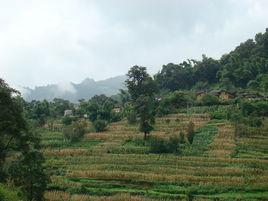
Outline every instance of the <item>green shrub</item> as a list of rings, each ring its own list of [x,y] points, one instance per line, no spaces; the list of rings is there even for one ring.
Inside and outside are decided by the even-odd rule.
[[[77,118],[75,117],[68,116],[64,116],[62,119],[62,124],[66,125],[70,125],[73,123],[71,122],[77,121]]]
[[[237,108],[231,108],[227,110],[227,119],[233,122],[237,123],[241,123],[243,120],[243,115],[241,110]]]
[[[121,120],[121,118],[122,118],[120,113],[112,112],[111,111],[110,122],[117,122]]]
[[[245,118],[244,119],[244,123],[247,125],[254,127],[261,127],[262,125],[262,119],[259,117],[251,117],[253,116]]]
[[[96,132],[101,132],[105,130],[107,126],[107,122],[103,120],[97,120],[93,122],[93,125]]]
[[[179,152],[179,148],[180,138],[177,136],[171,136],[170,138],[166,140],[161,138],[153,137],[150,138],[148,144],[149,142],[149,152],[152,153],[177,153]]]
[[[180,119],[176,118],[175,121],[176,123],[180,123]]]
[[[186,131],[187,138],[189,143],[192,144],[193,142],[194,137],[195,133],[195,126],[193,122],[191,121],[190,121],[187,126]]]
[[[238,137],[245,137],[249,135],[250,135],[249,131],[246,125],[240,123],[236,123],[234,124],[235,130],[235,136]]]
[[[127,116],[127,120],[128,124],[132,124],[132,125],[136,123],[137,123],[137,114],[133,111],[132,111],[128,113]]]
[[[220,108],[216,110],[211,112],[210,114],[212,119],[227,119],[228,114],[228,110],[225,108]]]
[[[169,124],[171,120],[169,119],[165,119],[165,123]]]
[[[19,201],[26,200],[26,199],[22,197],[22,192],[17,189],[13,188],[6,187],[5,185],[1,184],[0,185],[0,200],[3,201]]]
[[[260,116],[268,116],[268,101],[254,101],[256,102],[248,101],[244,101],[243,103],[242,101],[241,107],[243,114],[243,115]]]
[[[201,99],[201,104],[204,105],[208,106],[217,105],[219,104],[219,99],[218,97],[211,94],[205,94]]]
[[[63,129],[63,133],[66,139],[70,140],[71,142],[75,142],[79,141],[83,137],[85,133],[86,123],[85,121],[78,121],[80,122],[75,122],[68,126],[67,126]]]

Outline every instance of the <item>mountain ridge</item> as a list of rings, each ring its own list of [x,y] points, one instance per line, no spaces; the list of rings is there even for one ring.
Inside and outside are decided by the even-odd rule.
[[[44,86],[36,86],[33,88],[23,87],[22,94],[23,98],[27,101],[38,100],[43,100],[45,99],[49,101],[53,100],[55,98],[60,98],[68,100],[72,102],[77,102],[81,99],[88,99],[96,95],[104,94],[108,96],[114,95],[119,93],[119,89],[125,88],[124,83],[126,79],[126,75],[121,75],[109,78],[103,80],[96,81],[91,78],[86,78],[79,83],[67,82],[63,83],[51,84]]]

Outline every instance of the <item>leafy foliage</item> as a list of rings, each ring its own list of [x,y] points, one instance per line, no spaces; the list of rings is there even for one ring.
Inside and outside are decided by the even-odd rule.
[[[179,146],[181,142],[181,138],[178,136],[173,135],[166,140],[161,138],[154,137],[150,137],[149,142],[149,151],[152,153],[178,153],[179,151]]]
[[[173,91],[175,92],[171,92],[166,95],[159,101],[157,109],[156,108],[158,116],[162,116],[173,112],[174,113],[177,109],[187,107],[194,104],[194,98],[192,94],[190,93],[185,92],[181,91]]]
[[[72,142],[76,142],[82,139],[85,133],[86,122],[82,120],[81,121],[73,122],[71,125],[67,126],[63,129],[63,133],[66,139],[70,140]]]
[[[201,99],[200,101],[202,105],[208,106],[217,105],[219,104],[219,98],[217,96],[210,94],[205,94]]]
[[[216,84],[222,88],[227,89],[232,89],[235,87],[245,88],[249,87],[253,90],[267,92],[268,88],[268,41],[268,27],[265,33],[257,33],[254,40],[250,39],[241,44],[228,54],[223,55],[220,60],[215,60],[204,55],[202,57],[202,61],[191,60],[185,61],[179,64],[170,63],[163,66],[160,72],[155,75],[155,79],[160,89],[165,90],[173,91],[187,89],[205,89],[213,87]]]
[[[101,132],[105,130],[107,126],[107,122],[104,120],[97,120],[93,122],[93,125],[96,132]]]
[[[189,143],[192,144],[194,139],[195,131],[195,126],[193,122],[191,121],[190,121],[187,126],[186,132],[187,138]]]
[[[21,191],[18,189],[13,187],[13,188],[8,187],[4,185],[0,184],[0,200],[3,201],[20,201],[25,200],[23,196]]]
[[[0,150],[0,179],[3,180],[8,177],[14,181],[16,185],[20,186],[29,200],[42,200],[48,179],[44,172],[43,162],[44,162],[42,154],[38,151],[39,145],[39,139],[36,134],[31,130],[26,121],[23,113],[23,109],[18,92],[11,88],[0,78]],[[3,169],[4,165],[9,167],[9,172]],[[12,160],[6,161],[7,156],[12,157]]]
[[[38,151],[36,150],[32,150],[21,156],[20,155],[19,159],[12,164],[9,169],[10,174],[13,178],[16,185],[21,186],[24,193],[30,201],[31,200],[35,201],[39,201],[43,200],[44,190],[45,189],[48,182],[49,181],[47,175],[45,174],[43,165],[44,161],[43,155]]]
[[[147,72],[145,67],[135,66],[133,66],[128,72],[127,77],[128,75],[128,79],[126,80],[126,84],[131,98],[134,109],[139,119],[139,130],[144,133],[144,139],[146,139],[147,134],[148,134],[153,130],[154,118],[155,114],[154,109],[154,94],[156,91],[156,86],[154,81],[149,75]]]
[[[62,119],[62,123],[65,125],[71,125],[73,121],[74,122],[78,120],[78,118],[77,117],[69,116],[64,116]]]

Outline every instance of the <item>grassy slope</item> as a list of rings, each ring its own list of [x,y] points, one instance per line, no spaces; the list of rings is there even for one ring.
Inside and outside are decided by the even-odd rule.
[[[135,126],[129,126],[124,122],[119,122],[111,125],[105,133],[89,133],[82,142],[71,145],[64,141],[61,132],[47,132],[43,133],[44,152],[48,160],[47,163],[51,168],[54,175],[47,196],[51,201],[63,196],[65,200],[78,199],[83,200],[102,200],[125,199],[124,195],[129,196],[129,200],[188,199],[194,198],[200,200],[248,200],[268,199],[268,161],[266,157],[268,140],[264,138],[258,147],[258,154],[253,154],[252,149],[257,149],[249,143],[241,145],[241,141],[252,141],[248,139],[234,139],[228,122],[213,122],[203,115],[170,115],[164,118],[157,119],[156,128],[152,135],[165,138],[173,134],[177,134],[184,129],[185,122],[190,120],[194,122],[197,128],[197,132],[193,145],[185,145],[182,149],[181,155],[177,156],[172,154],[148,154],[148,148],[142,143],[132,143],[141,142],[142,136]]]
[[[17,189],[8,187],[2,184],[0,184],[0,201],[19,201],[26,200],[22,197],[22,193]]]

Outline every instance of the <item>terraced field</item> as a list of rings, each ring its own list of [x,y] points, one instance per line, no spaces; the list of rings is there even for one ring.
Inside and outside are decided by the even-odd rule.
[[[97,200],[133,200],[137,201],[158,200],[268,200],[268,137],[258,135],[258,138],[235,138],[233,126],[228,122],[218,121],[211,121],[208,115],[202,114],[187,115],[183,114],[176,114],[157,119],[155,129],[151,135],[163,138],[176,134],[184,130],[188,121],[194,122],[196,129],[196,134],[192,145],[187,144],[181,147],[181,151],[178,155],[170,154],[150,154],[147,146],[142,143],[136,143],[142,141],[143,135],[137,131],[137,127],[128,125],[124,121],[111,124],[106,132],[100,133],[87,133],[83,141],[71,145],[63,139],[62,132],[53,132],[43,131],[43,151],[47,159],[47,163],[53,176],[49,189],[45,196],[49,201],[72,200],[76,201]]]

